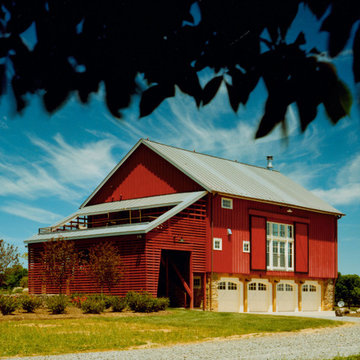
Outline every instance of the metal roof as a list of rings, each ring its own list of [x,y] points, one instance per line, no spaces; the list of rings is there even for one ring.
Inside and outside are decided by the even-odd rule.
[[[134,199],[110,202],[93,205],[84,207],[53,225],[50,227],[59,227],[65,224],[74,218],[79,216],[96,215],[112,212],[120,211],[125,210],[133,210],[166,206],[175,205],[183,201],[189,196],[189,193],[177,193],[173,194],[170,194]]]
[[[342,215],[342,213],[295,182],[277,171],[241,163],[234,161],[177,148],[146,140],[142,140],[142,142],[206,189],[211,192],[215,192],[257,200],[261,200],[272,203],[281,204],[328,213],[332,213]]]
[[[83,208],[107,181],[138,147],[143,144],[173,165],[208,191],[260,201],[283,205],[332,214],[343,215],[340,211],[336,209],[303,187],[277,171],[259,167],[221,158],[174,147],[147,140],[140,139],[137,143],[130,151],[109,174],[82,205]]]
[[[143,234],[147,233],[189,206],[207,194],[206,191],[193,192],[164,195],[138,199],[119,201],[116,207],[110,205],[116,205],[115,202],[111,203],[101,204],[82,208],[77,212],[57,223],[53,227],[59,226],[80,215],[100,214],[94,210],[99,209],[104,212],[106,208],[112,211],[144,208],[173,205],[175,206],[151,222],[121,225],[86,229],[70,231],[56,232],[44,234],[38,234],[25,241],[25,243],[30,243],[43,242],[52,239],[62,238],[66,240],[80,239],[85,238],[104,237],[122,235]],[[152,204],[151,199],[155,201]]]

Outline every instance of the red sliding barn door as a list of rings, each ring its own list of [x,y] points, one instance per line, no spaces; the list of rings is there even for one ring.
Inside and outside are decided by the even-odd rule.
[[[263,217],[251,216],[250,220],[251,232],[251,270],[266,270],[266,219]]]
[[[308,224],[299,223],[295,223],[295,271],[299,272],[308,273]]]

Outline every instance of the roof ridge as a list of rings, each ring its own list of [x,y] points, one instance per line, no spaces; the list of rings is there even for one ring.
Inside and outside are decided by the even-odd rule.
[[[237,160],[233,160],[222,157],[204,153],[190,150],[171,145],[166,144],[151,140],[142,138],[142,142],[146,142],[153,143],[166,147],[188,152],[198,154],[203,156],[231,162],[242,165],[250,167],[252,167],[264,170],[270,170],[265,167],[260,166],[258,165],[248,164]],[[278,170],[272,169],[271,171],[280,173]]]

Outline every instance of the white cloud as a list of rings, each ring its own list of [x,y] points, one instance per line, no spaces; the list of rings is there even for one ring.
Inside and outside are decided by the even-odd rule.
[[[73,203],[77,203],[97,185],[116,164],[111,151],[119,145],[115,137],[104,137],[78,145],[71,145],[58,133],[52,141],[46,141],[34,136],[28,136],[33,146],[27,155],[22,157],[18,156],[6,159],[0,156],[0,196],[15,196],[30,199],[35,199],[52,196]]]
[[[102,180],[102,178],[116,165],[110,150],[116,145],[114,140],[108,139],[101,140],[94,142],[88,142],[82,146],[73,146],[67,143],[59,133],[54,138],[55,142],[48,142],[30,135],[31,142],[36,146],[42,149],[45,153],[42,159],[55,169],[62,182],[69,183],[80,188],[88,189],[89,183]]]
[[[312,190],[315,194],[324,200],[334,205],[347,205],[355,203],[359,203],[360,199],[360,183],[356,184],[345,184],[344,186],[327,190],[318,189]]]
[[[237,114],[233,113],[230,106],[225,86],[223,85],[211,103],[198,110],[193,99],[177,91],[175,98],[167,99],[152,115],[138,120],[136,111],[127,113],[125,119],[120,121],[108,118],[121,129],[122,133],[126,133],[126,138],[129,142],[128,149],[141,137],[179,147],[215,155],[240,161],[253,163],[274,152],[281,153],[284,148],[280,140],[285,138],[280,125],[269,135],[262,139],[255,140],[254,136],[263,111],[256,98],[252,99],[252,93],[246,107],[241,106]],[[296,112],[290,106],[287,116],[289,138],[295,135],[298,125]]]
[[[322,189],[316,189],[312,191],[318,195],[318,196],[334,205],[339,205],[358,204],[360,201],[360,154],[357,154],[341,168],[336,177],[335,180],[336,183],[334,187],[326,190]]]
[[[47,170],[36,165],[24,163],[19,165],[3,163],[0,163],[0,170],[4,175],[0,176],[0,196],[14,195],[31,199],[54,195],[63,199],[76,199],[79,195],[73,190],[60,183],[55,177],[50,174]]]
[[[17,201],[13,201],[5,205],[0,206],[0,210],[7,213],[37,222],[47,224],[52,223],[62,218],[60,215],[43,209],[27,205]]]

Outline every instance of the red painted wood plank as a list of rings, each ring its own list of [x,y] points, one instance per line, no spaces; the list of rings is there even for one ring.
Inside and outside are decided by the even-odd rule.
[[[266,270],[266,219],[262,217],[251,216],[251,249],[251,270]]]

